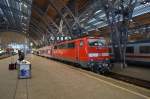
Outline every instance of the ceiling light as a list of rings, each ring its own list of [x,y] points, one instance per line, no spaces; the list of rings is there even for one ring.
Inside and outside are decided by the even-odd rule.
[[[101,21],[99,22],[98,22],[92,25],[98,25],[102,23],[102,21]]]
[[[102,11],[103,10],[99,10],[94,13],[96,14]]]
[[[25,3],[24,6],[25,7],[27,8],[27,5]]]
[[[94,18],[87,23],[90,23],[96,21],[96,19]]]
[[[105,14],[103,14],[99,16],[100,18],[105,17]]]

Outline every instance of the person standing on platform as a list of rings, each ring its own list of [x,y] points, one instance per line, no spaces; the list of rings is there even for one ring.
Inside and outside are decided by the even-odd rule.
[[[20,61],[24,60],[25,56],[24,52],[23,52],[20,50],[18,50],[18,54],[19,58],[18,60]]]

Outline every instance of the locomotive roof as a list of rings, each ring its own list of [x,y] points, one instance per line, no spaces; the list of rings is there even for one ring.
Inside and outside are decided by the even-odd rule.
[[[54,45],[57,45],[62,44],[68,42],[69,43],[73,42],[77,40],[80,40],[86,38],[104,38],[99,36],[98,37],[96,36],[84,36],[86,37],[75,38],[77,39],[68,40],[60,42],[58,42]]]

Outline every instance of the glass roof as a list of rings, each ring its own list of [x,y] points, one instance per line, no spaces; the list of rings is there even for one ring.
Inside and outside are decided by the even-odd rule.
[[[31,13],[31,8],[32,0],[0,0],[0,18],[2,19],[4,19],[2,20],[6,22],[2,22],[6,24],[0,24],[0,30],[4,30],[8,29],[13,30],[13,29],[21,32],[27,32],[25,31],[29,28],[27,26],[29,25],[29,21]]]
[[[81,20],[80,23],[84,25],[85,32],[93,30],[99,28],[106,26],[107,26],[106,17],[105,13],[101,10],[103,9],[97,9],[97,10],[93,12],[94,13],[90,15],[89,17],[89,12],[86,12],[85,10],[85,16],[84,16],[79,20]],[[146,13],[150,13],[150,2],[146,2],[148,3],[142,4],[138,3],[134,9],[133,14],[132,18],[133,17],[135,17]],[[90,8],[86,11],[89,11],[93,9],[94,8]],[[92,17],[90,16],[93,15],[92,16]],[[90,17],[92,18],[88,18]]]

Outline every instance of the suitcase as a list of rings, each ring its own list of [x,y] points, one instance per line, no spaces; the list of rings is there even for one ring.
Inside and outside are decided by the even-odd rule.
[[[11,70],[15,70],[16,68],[16,63],[17,65],[16,61],[14,64],[14,57],[12,55],[11,59],[11,63],[9,65],[8,69]]]
[[[12,63],[10,64],[9,65],[9,70],[15,70],[16,68],[16,64]]]

